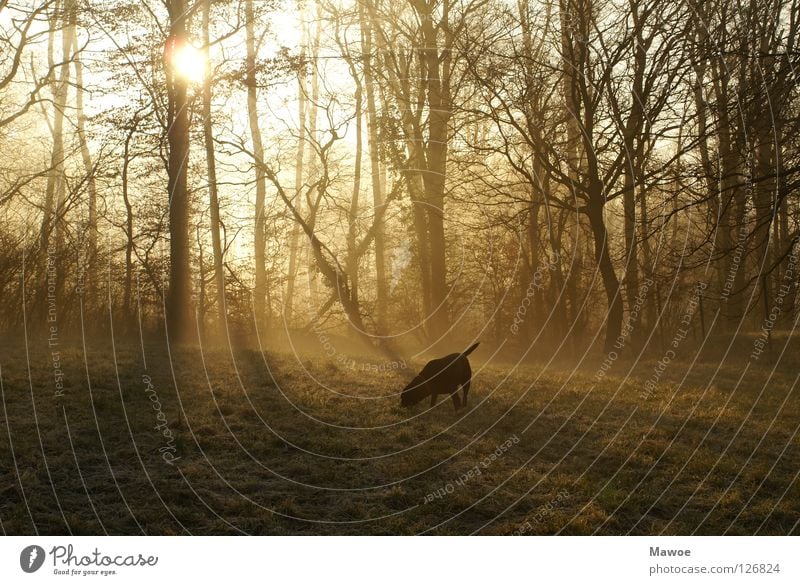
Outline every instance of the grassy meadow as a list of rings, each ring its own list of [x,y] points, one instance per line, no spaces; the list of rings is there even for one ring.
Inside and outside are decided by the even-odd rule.
[[[658,355],[632,364],[621,359],[602,377],[595,361],[574,369],[559,364],[507,363],[484,347],[472,357],[474,376],[469,407],[456,413],[449,399],[430,409],[427,401],[408,411],[400,408],[397,393],[424,360],[414,361],[407,369],[381,368],[320,353],[301,358],[275,351],[177,349],[155,344],[83,348],[78,345],[58,348],[58,385],[51,352],[44,343],[26,345],[6,342],[0,354],[2,405],[0,412],[0,527],[4,534],[710,534],[800,534],[800,454],[796,351],[784,354],[777,369],[765,358],[750,364],[739,354],[677,358],[664,367],[648,394],[642,390],[657,369]]]

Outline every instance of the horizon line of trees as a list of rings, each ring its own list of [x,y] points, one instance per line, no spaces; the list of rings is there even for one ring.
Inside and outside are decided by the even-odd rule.
[[[171,341],[189,342],[226,335],[278,339],[285,330],[311,332],[329,328],[393,355],[399,344],[434,346],[474,337],[508,347],[639,349],[671,337],[701,285],[700,312],[691,325],[703,336],[794,326],[797,316],[800,150],[800,0],[535,0],[321,0],[306,3],[242,0],[0,1],[0,222],[0,328],[42,330],[109,329],[125,334],[166,325]],[[177,65],[175,55],[187,48],[206,68],[197,79]]]

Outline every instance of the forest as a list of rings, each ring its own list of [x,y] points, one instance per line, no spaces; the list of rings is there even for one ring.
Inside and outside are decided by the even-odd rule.
[[[800,315],[800,1],[782,0],[0,0],[0,376],[5,436],[0,442],[0,525],[3,533],[533,533],[798,534],[800,511],[796,325]],[[410,413],[400,408],[399,392],[427,361],[475,344],[471,403],[454,415],[449,401]]]

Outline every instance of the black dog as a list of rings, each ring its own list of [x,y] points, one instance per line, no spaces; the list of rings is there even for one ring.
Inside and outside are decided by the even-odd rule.
[[[478,347],[479,343],[476,343],[460,354],[454,353],[439,359],[433,360],[427,363],[419,374],[404,388],[401,394],[401,406],[407,407],[417,404],[425,398],[431,396],[431,407],[435,406],[439,394],[450,394],[456,411],[462,406],[461,399],[458,394],[459,387],[463,390],[463,406],[467,406],[467,398],[470,387],[472,373],[467,356]]]

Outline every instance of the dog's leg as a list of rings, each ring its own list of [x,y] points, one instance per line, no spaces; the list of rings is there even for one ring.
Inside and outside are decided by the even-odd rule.
[[[438,394],[435,393],[431,395],[431,402],[430,404],[431,408],[435,406],[437,402],[438,398]]]
[[[467,380],[467,382],[466,383],[462,385],[463,399],[463,406],[466,407],[467,405],[467,401],[468,393],[470,388],[471,380]]]
[[[461,405],[461,400],[459,395],[458,394],[458,389],[456,389],[456,391],[451,394],[454,406],[456,411],[460,409]]]

